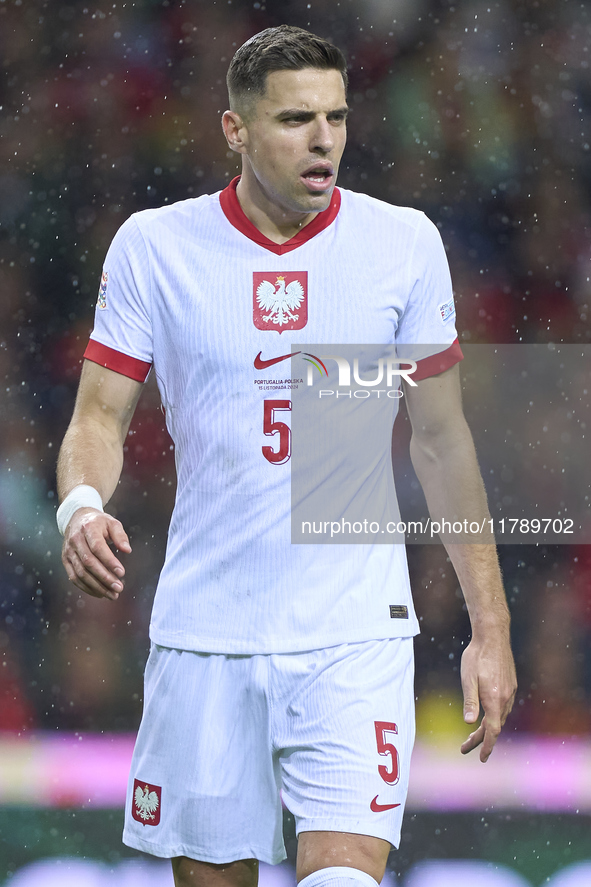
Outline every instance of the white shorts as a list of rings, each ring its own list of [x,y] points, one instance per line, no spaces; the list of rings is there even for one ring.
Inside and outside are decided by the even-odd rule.
[[[241,656],[180,651],[153,645],[146,668],[144,712],[134,752],[127,797],[123,840],[127,845],[160,857],[182,856],[219,864],[252,857],[273,865],[285,858],[281,799],[295,817],[296,832],[322,830],[356,833],[383,838],[398,847],[414,737],[413,638],[399,638],[342,645],[305,653]]]

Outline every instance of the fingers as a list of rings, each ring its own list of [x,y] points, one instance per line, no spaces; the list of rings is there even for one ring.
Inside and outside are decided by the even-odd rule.
[[[481,724],[474,732],[470,734],[467,740],[461,745],[461,754],[467,754],[483,742],[485,731],[485,727]]]
[[[93,509],[81,509],[74,515],[67,528],[62,555],[62,560],[69,578],[76,587],[93,597],[106,597],[115,601],[123,589],[124,567],[108,545],[112,541],[120,551],[131,552],[128,536],[119,521],[111,516]]]
[[[67,566],[67,571],[73,584],[82,591],[94,597],[101,598],[106,597],[112,600],[117,600],[119,596],[119,592],[113,589],[107,587],[93,576],[87,569],[75,552],[70,552],[70,560]]]
[[[461,667],[462,690],[464,694],[464,720],[469,724],[477,724],[482,706],[484,715],[480,723],[461,746],[461,752],[465,755],[480,745],[480,760],[485,763],[490,756],[503,726],[512,708],[517,686],[514,665],[509,643],[496,642],[494,637],[485,645],[471,642],[463,653]]]
[[[503,716],[499,717],[497,713],[492,711],[485,706],[485,713],[480,724],[476,730],[471,733],[466,741],[462,744],[461,749],[462,754],[467,754],[475,748],[482,745],[480,753],[480,759],[484,764],[489,759],[511,707],[503,712]]]
[[[478,685],[476,680],[462,679],[464,700],[463,710],[463,714],[465,722],[470,724],[476,722],[478,718],[480,710],[480,702],[478,690]]]
[[[129,539],[122,525],[119,521],[113,519],[110,528],[110,534],[112,542],[114,543],[118,550],[127,553],[131,553],[131,548]]]
[[[482,745],[480,753],[480,759],[484,764],[488,760],[501,731],[500,723],[498,726],[491,726],[487,721],[487,717],[485,714],[480,725],[468,738],[461,746],[461,750],[462,754],[467,754],[475,748]]]
[[[477,671],[470,663],[468,658],[471,652],[471,648],[467,648],[462,657],[461,680],[464,700],[463,709],[463,714],[465,722],[469,724],[477,723],[480,711],[480,698]]]
[[[125,573],[124,567],[108,545],[108,541],[113,542],[119,550],[131,552],[129,540],[120,522],[110,516],[104,515],[107,519],[106,526],[102,527],[98,522],[83,521],[81,527],[85,542],[92,557],[92,561],[88,564],[84,561],[85,565],[96,577],[108,583],[117,583],[117,579],[122,579]],[[96,568],[98,563],[98,573],[92,567]],[[120,582],[121,587],[114,590],[121,591],[122,586]]]
[[[487,761],[491,754],[501,731],[501,726],[500,721],[496,721],[494,724],[486,723],[487,716],[484,716],[481,726],[485,726],[484,738],[480,754],[480,760],[484,763]]]

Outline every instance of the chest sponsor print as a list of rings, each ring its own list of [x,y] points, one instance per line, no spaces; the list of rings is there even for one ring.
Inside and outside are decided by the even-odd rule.
[[[307,271],[278,273],[274,272],[253,272],[253,324],[259,330],[273,330],[281,333],[288,330],[299,330],[306,326],[308,319],[308,276]]]

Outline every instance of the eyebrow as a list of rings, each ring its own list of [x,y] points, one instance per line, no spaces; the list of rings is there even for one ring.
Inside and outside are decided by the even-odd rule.
[[[319,113],[315,111],[307,111],[300,108],[294,108],[292,109],[286,109],[281,111],[276,114],[277,119],[281,119],[296,118],[305,121],[312,120]],[[326,116],[328,117],[341,116],[346,118],[349,113],[349,109],[347,105],[339,108],[328,111]]]

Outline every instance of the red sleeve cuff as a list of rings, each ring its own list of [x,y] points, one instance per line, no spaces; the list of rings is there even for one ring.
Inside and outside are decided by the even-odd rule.
[[[90,339],[87,347],[84,353],[84,357],[89,360],[113,371],[119,373],[139,382],[145,382],[151,367],[151,363],[134,358],[102,344],[94,340]]]
[[[447,349],[436,354],[417,361],[417,369],[412,375],[413,381],[420,381],[426,378],[440,374],[464,358],[457,338]]]

